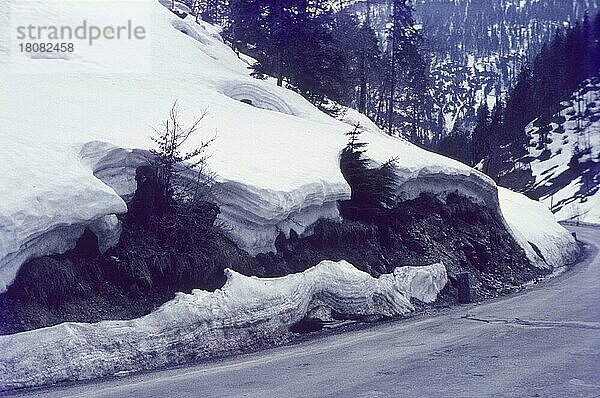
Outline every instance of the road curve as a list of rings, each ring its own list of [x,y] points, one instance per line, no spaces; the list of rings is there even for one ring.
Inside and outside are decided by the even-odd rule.
[[[210,363],[88,383],[26,393],[24,396],[66,397],[387,397],[600,397],[600,229],[574,228],[579,238],[589,245],[589,257],[564,275],[510,297],[472,305],[457,306],[435,317],[419,316],[409,320],[384,323],[360,330],[326,335],[301,343]]]

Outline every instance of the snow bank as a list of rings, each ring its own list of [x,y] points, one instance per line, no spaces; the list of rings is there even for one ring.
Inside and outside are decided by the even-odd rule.
[[[523,195],[504,188],[499,188],[500,204],[502,212],[516,240],[524,249],[529,259],[536,265],[544,267],[560,267],[574,260],[577,254],[577,245],[572,235],[563,227],[554,221],[554,216],[544,204],[529,199]]]
[[[304,272],[279,278],[265,279],[244,276],[231,270],[226,270],[227,281],[223,288],[212,293],[196,290],[189,294],[179,293],[175,298],[147,316],[129,321],[106,321],[95,324],[67,323],[52,327],[12,335],[0,336],[0,390],[34,386],[69,380],[80,380],[112,375],[118,372],[152,369],[212,356],[236,353],[245,348],[282,342],[289,337],[289,326],[301,320],[314,306],[325,306],[347,316],[398,316],[414,310],[410,302],[411,297],[431,303],[447,282],[446,268],[440,263],[424,267],[403,267],[376,279],[344,261],[336,262],[324,261]]]
[[[0,80],[0,141],[8,143],[0,149],[4,167],[0,172],[0,293],[11,283],[18,268],[27,258],[67,250],[86,226],[107,215],[122,213],[135,188],[135,167],[144,161],[145,152],[134,148],[150,148],[152,129],[159,126],[176,99],[181,107],[181,123],[188,124],[205,109],[209,110],[198,134],[187,141],[189,150],[216,134],[208,165],[217,175],[221,209],[220,222],[229,227],[231,239],[251,254],[275,250],[274,241],[279,232],[309,234],[313,222],[320,218],[339,218],[336,201],[350,198],[350,189],[339,169],[339,156],[354,122],[360,120],[365,129],[363,139],[369,143],[367,155],[379,164],[396,157],[398,166],[398,197],[410,199],[424,191],[442,194],[457,191],[499,211],[497,188],[488,177],[458,162],[428,152],[400,139],[389,137],[357,112],[349,111],[343,122],[327,116],[299,95],[267,81],[250,78],[247,64],[222,42],[217,29],[204,23],[196,24],[192,16],[182,20],[154,0],[141,0],[123,10],[100,2],[56,2],[49,0],[14,1],[21,13],[29,13],[30,20],[45,25],[80,24],[83,17],[93,17],[98,25],[113,25],[128,20],[145,22],[148,39],[139,50],[131,42],[128,47],[137,57],[116,52],[111,59],[110,45],[103,43],[101,57],[77,42],[78,51],[65,59],[36,59],[12,52],[16,47],[3,30],[0,42],[0,73],[9,78]],[[10,27],[10,2],[1,4],[0,25]],[[127,58],[135,58],[141,68],[122,67]]]
[[[126,205],[112,190],[94,177],[91,170],[81,163],[73,149],[52,141],[30,140],[17,130],[8,137],[1,134],[0,158],[3,166],[0,171],[0,292],[4,292],[9,284],[13,281],[21,264],[29,259],[53,253],[61,253],[72,248],[87,224],[94,224],[104,232],[99,236],[101,245],[105,247],[110,246],[119,227],[114,221],[107,223],[99,221],[112,214],[126,212]]]

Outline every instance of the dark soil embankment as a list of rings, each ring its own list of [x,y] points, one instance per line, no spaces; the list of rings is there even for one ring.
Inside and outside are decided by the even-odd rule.
[[[277,242],[278,254],[269,257],[276,259],[276,267],[269,272],[294,272],[302,270],[304,264],[315,264],[324,259],[346,259],[358,268],[375,276],[393,271],[395,267],[408,265],[419,266],[441,261],[446,265],[451,281],[446,295],[454,296],[455,274],[468,271],[471,275],[473,295],[477,299],[492,297],[509,291],[546,273],[530,264],[524,252],[508,232],[495,213],[458,194],[449,194],[445,202],[432,195],[423,194],[416,199],[400,203],[370,223],[346,220],[342,222],[321,221],[315,226],[313,235],[299,240],[293,233],[289,240],[280,236]]]
[[[424,265],[442,260],[447,267],[452,280],[442,299],[452,301],[455,296],[453,275],[468,270],[473,278],[473,293],[476,298],[494,297],[544,273],[529,264],[523,251],[507,232],[494,213],[458,195],[449,195],[445,204],[434,196],[423,194],[419,198],[401,203],[386,212],[384,217],[369,223],[354,221],[319,221],[314,228],[314,235],[301,239],[292,231],[289,238],[280,235],[275,243],[279,252],[252,257],[239,249],[213,224],[219,208],[208,203],[196,209],[196,216],[171,214],[166,220],[150,217],[143,223],[131,217],[124,217],[122,238],[117,246],[104,254],[98,253],[96,237],[87,231],[75,249],[63,255],[48,256],[28,262],[21,269],[14,283],[5,294],[0,295],[0,333],[7,334],[56,324],[65,321],[94,322],[107,319],[128,319],[146,314],[173,297],[176,291],[188,292],[195,288],[214,290],[224,283],[223,269],[229,267],[247,275],[276,276],[302,271],[325,259],[335,260],[344,259],[374,276],[390,272],[399,265]]]

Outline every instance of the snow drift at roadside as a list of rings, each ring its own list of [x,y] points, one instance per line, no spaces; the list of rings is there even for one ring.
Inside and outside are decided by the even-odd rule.
[[[289,327],[300,320],[312,309],[322,305],[350,317],[402,315],[414,310],[409,299],[415,298],[425,302],[433,302],[447,282],[446,268],[440,263],[424,267],[402,267],[377,279],[344,261],[336,262],[324,261],[302,273],[268,279],[244,276],[231,270],[226,270],[227,281],[222,289],[211,292],[195,290],[190,294],[179,293],[176,297],[149,315],[129,321],[105,321],[95,324],[68,323],[13,335],[0,336],[0,390],[34,386],[69,380],[80,380],[112,375],[118,372],[154,369],[217,355],[231,354],[263,344],[275,344],[285,341],[289,336]]]

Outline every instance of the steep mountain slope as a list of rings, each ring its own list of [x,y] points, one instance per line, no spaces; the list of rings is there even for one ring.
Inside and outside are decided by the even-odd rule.
[[[468,0],[459,1],[432,0],[415,3],[416,12],[423,25],[423,32],[427,40],[427,48],[433,52],[432,67],[433,82],[436,89],[436,103],[444,115],[446,131],[450,132],[458,120],[474,117],[476,108],[487,98],[490,108],[495,104],[496,96],[505,94],[512,86],[523,63],[535,54],[545,42],[549,41],[556,30],[582,19],[586,10],[593,15],[598,8],[598,1],[577,0],[569,1],[560,0],[522,1],[505,0],[484,2]]]
[[[476,109],[485,98],[492,108],[496,100],[496,96],[505,94],[513,85],[523,63],[536,54],[544,43],[549,42],[557,29],[574,23],[582,19],[586,11],[593,16],[600,7],[598,0],[501,0],[487,1],[465,0],[424,0],[414,2],[415,10],[420,29],[426,40],[424,47],[431,56],[432,93],[437,111],[440,115],[439,131],[432,131],[432,136],[449,133],[459,123],[474,119]],[[383,39],[390,18],[392,1],[371,1],[371,21]],[[365,15],[367,11],[366,2],[357,2],[350,5],[350,10]]]
[[[600,79],[594,79],[583,84],[581,89],[574,93],[569,100],[561,103],[561,110],[551,118],[550,123],[543,123],[538,120],[532,121],[527,128],[532,140],[532,145],[529,149],[529,155],[520,160],[517,167],[531,172],[532,182],[525,190],[528,196],[538,199],[548,206],[559,220],[600,224]]]

